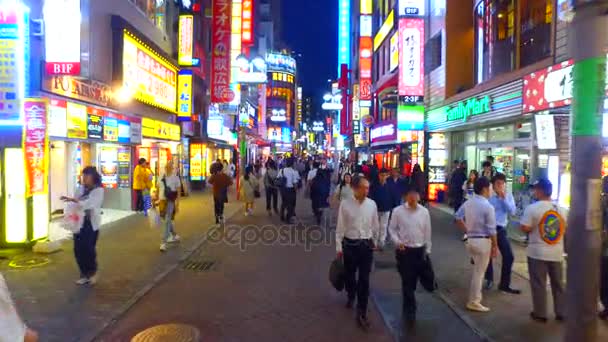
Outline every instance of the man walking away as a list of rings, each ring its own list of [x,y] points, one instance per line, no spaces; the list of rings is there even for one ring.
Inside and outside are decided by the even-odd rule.
[[[324,218],[325,216],[324,227],[327,228],[327,222],[328,216],[326,212],[329,207],[329,200],[331,185],[329,170],[319,170],[310,185],[310,193],[312,209],[316,219],[317,225],[321,225],[323,216]]]
[[[463,162],[452,174],[450,179],[449,186],[449,193],[452,203],[451,203],[454,209],[456,213],[464,201],[464,193],[463,186],[467,179],[466,171],[466,167]]]
[[[387,180],[387,185],[389,189],[392,204],[392,208],[395,208],[402,204],[402,198],[405,194],[407,181],[401,177],[399,173],[399,169],[394,167],[391,171],[391,176]]]
[[[547,322],[547,274],[550,280],[553,298],[554,310],[556,320],[563,321],[565,317],[564,289],[563,278],[564,240],[567,224],[567,212],[563,209],[556,206],[551,200],[552,184],[549,180],[541,178],[532,185],[534,196],[538,201],[530,205],[525,209],[521,222],[521,230],[529,235],[527,250],[529,275],[533,302],[533,311],[529,314],[533,320],[543,323]]]
[[[389,229],[391,238],[396,248],[397,269],[401,277],[402,284],[403,304],[403,318],[411,324],[415,321],[417,304],[416,306],[415,292],[417,283],[420,278],[425,266],[425,260],[431,252],[431,224],[429,212],[426,208],[418,203],[419,199],[419,195],[416,187],[410,187],[407,192],[406,197],[406,203],[393,210],[392,216]]]
[[[213,187],[213,192],[214,208],[215,218],[216,224],[224,223],[224,206],[227,199],[228,188],[233,184],[232,178],[222,171],[224,165],[220,162],[216,162],[212,168],[212,174],[208,181]]]
[[[133,189],[136,195],[136,212],[144,212],[144,196],[143,192],[147,189],[147,185],[148,181],[147,178],[148,174],[146,166],[147,162],[145,158],[139,158],[138,164],[135,168],[133,172]]]
[[[275,213],[278,214],[278,189],[275,183],[278,176],[278,172],[276,164],[271,158],[266,165],[266,172],[264,176],[264,182],[266,198],[266,208],[269,216],[273,215],[271,209],[274,209]],[[272,208],[270,207],[272,203]]]
[[[296,188],[300,179],[297,171],[293,169],[294,163],[294,158],[288,158],[286,162],[286,167],[279,172],[279,178],[284,176],[285,180],[284,185],[281,190],[281,213],[280,211],[281,220],[286,223],[291,223],[292,218],[295,214],[296,196]]]
[[[497,239],[498,248],[502,257],[501,275],[499,287],[500,291],[511,294],[520,294],[521,290],[511,288],[511,278],[512,266],[514,261],[514,257],[506,229],[508,222],[509,215],[514,215],[516,212],[516,205],[512,194],[506,191],[506,176],[501,173],[497,173],[492,179],[493,193],[489,200],[495,210]],[[485,274],[486,284],[485,289],[491,289],[493,285],[493,263],[491,259]]]
[[[471,282],[468,302],[466,306],[470,311],[487,312],[491,310],[481,304],[482,296],[482,289],[484,274],[491,257],[495,257],[497,253],[496,226],[495,214],[494,209],[488,200],[490,196],[490,181],[484,177],[480,177],[475,182],[474,189],[475,195],[469,200],[464,203],[458,210],[455,215],[457,225],[468,237],[466,243],[466,247],[473,261],[473,272]]]
[[[369,291],[369,277],[373,260],[374,242],[379,233],[378,214],[375,202],[368,198],[369,188],[369,183],[365,178],[355,177],[352,182],[355,198],[345,199],[340,205],[338,212],[338,218],[336,230],[336,249],[338,258],[343,257],[345,269],[345,284],[347,295],[347,308],[352,308],[356,297],[357,301],[357,323],[366,330],[369,326],[367,314]]]
[[[372,187],[372,193],[371,198],[375,201],[378,212],[380,232],[378,237],[377,246],[382,249],[386,242],[388,226],[391,211],[393,208],[393,201],[390,188],[387,182],[388,174],[388,170],[384,169],[381,169],[378,176],[378,181]]]

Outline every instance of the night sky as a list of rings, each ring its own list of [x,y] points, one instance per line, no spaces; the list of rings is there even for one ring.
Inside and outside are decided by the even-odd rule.
[[[283,27],[282,39],[295,53],[301,53],[303,57],[297,57],[298,67],[298,75],[305,96],[314,96],[315,103],[321,101],[322,95],[329,90],[328,79],[335,79],[337,72],[337,0],[282,0],[283,19],[282,23]]]

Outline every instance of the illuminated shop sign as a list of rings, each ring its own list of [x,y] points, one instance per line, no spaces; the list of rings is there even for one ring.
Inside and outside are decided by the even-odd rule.
[[[104,136],[104,140],[110,142],[118,142],[119,128],[117,119],[109,117],[104,118],[104,130],[103,128]]]
[[[137,100],[146,104],[163,109],[172,113],[176,113],[177,72],[177,68],[166,59],[149,47],[138,38],[128,31],[124,29],[123,56],[123,88]]]
[[[394,26],[394,10],[389,13],[389,14],[387,18],[383,24],[378,31],[375,37],[374,36],[373,48],[374,46],[374,51],[378,50],[378,49],[386,38]]]
[[[399,95],[406,96],[416,95],[420,96],[424,95],[424,20],[422,19],[399,19],[399,54],[400,58],[399,69]]]
[[[360,18],[360,36],[363,37],[372,37],[373,33],[372,32],[372,16],[370,15],[361,15]]]
[[[47,101],[43,99],[25,99],[23,108],[24,114],[23,150],[25,163],[26,192],[25,196],[29,197],[35,194],[46,194],[48,190],[49,145],[47,131],[47,108],[48,110]]]
[[[109,106],[112,101],[112,90],[110,86],[104,83],[86,79],[80,79],[68,76],[52,76],[50,77],[45,77],[42,84],[43,90],[58,95],[87,102],[104,106]]]
[[[297,90],[297,107],[296,111],[297,118],[297,122],[302,122],[302,87],[298,87]],[[305,127],[305,122],[304,125]]]
[[[268,140],[272,142],[280,142],[281,140],[281,128],[279,127],[269,127],[268,130]]]
[[[212,0],[212,7],[211,48],[211,69],[210,82],[211,102],[216,103],[227,103],[232,101],[236,94],[230,89],[231,67],[231,35],[232,29],[231,24],[232,20],[231,5],[231,0]]]
[[[180,70],[178,77],[178,121],[190,121],[192,114],[192,88],[193,76],[191,70]]]
[[[372,95],[372,53],[373,55],[372,46],[372,37],[360,37],[359,66],[360,72],[359,76],[360,84],[360,107],[371,107]]]
[[[103,139],[104,123],[104,119],[102,115],[98,115],[89,113],[88,116],[87,134],[89,139],[99,139],[99,140]]]
[[[87,130],[88,122],[87,114],[87,110],[86,106],[74,103],[68,102],[66,114],[67,138],[76,139],[87,139],[88,134]]]
[[[450,106],[446,111],[446,121],[452,121],[461,120],[466,121],[468,117],[475,116],[491,112],[491,101],[490,96],[485,96],[481,98],[472,98],[462,101],[458,102],[454,105]]]
[[[295,75],[296,71],[296,63],[295,59],[289,56],[281,54],[273,53],[267,53],[266,58],[267,67],[268,71],[273,72],[273,71],[290,73]]]
[[[275,81],[291,83],[294,83],[294,76],[290,74],[285,73],[273,72],[272,75],[272,80]]]
[[[359,99],[360,101],[360,88],[359,84],[353,84],[352,109],[352,126],[353,134],[360,134],[360,123],[361,113]]]
[[[399,31],[397,31],[391,36],[390,41],[390,66],[389,71],[391,72],[396,69],[399,65]]]
[[[180,139],[180,129],[179,125],[168,123],[147,118],[142,118],[142,136],[146,138],[154,138],[166,140],[179,141]]]
[[[323,132],[325,130],[323,122],[313,122],[313,125],[312,130],[315,132]]]
[[[45,0],[43,6],[45,49],[45,55],[46,73],[49,75],[79,75],[81,67],[81,47],[80,43],[81,39],[80,35],[81,31],[81,8],[80,0]]]
[[[350,48],[350,39],[351,35],[350,28],[350,12],[351,0],[339,0],[339,11],[338,26],[339,24],[338,33],[338,74],[340,74],[340,68],[342,64],[347,64],[345,65],[350,66],[350,57],[351,53]]]
[[[425,4],[426,0],[398,0],[398,13],[400,17],[409,16],[417,16],[421,17],[425,15]]]
[[[193,15],[180,15],[178,25],[178,64],[180,65],[189,66],[193,65],[194,36],[194,19]]]
[[[370,135],[372,143],[381,142],[394,142],[397,138],[397,131],[396,126],[394,122],[388,122],[382,123],[375,125],[371,130]]]
[[[238,67],[237,78],[238,83],[254,84],[265,83],[267,82],[267,66],[264,58],[257,57],[250,61],[245,58],[237,59],[236,63]]]
[[[283,109],[272,109],[271,112],[270,120],[276,122],[283,122],[287,121],[286,115],[286,111]]]
[[[282,130],[282,134],[281,141],[284,143],[290,143],[292,139],[291,130],[289,127],[283,127]]]
[[[424,130],[424,106],[416,106],[399,104],[398,109],[397,115],[398,129],[401,130]]]
[[[2,16],[0,16],[0,63],[2,74],[2,81],[0,83],[0,125],[22,125],[22,106],[21,101],[28,92],[29,82],[29,62],[30,58],[29,53],[30,36],[29,31],[29,9],[18,2],[2,2]]]
[[[222,116],[213,116],[208,118],[207,125],[207,132],[208,136],[215,137],[222,137],[224,128],[224,121]]]
[[[253,41],[253,0],[243,0],[242,5],[242,36],[241,40],[243,44],[251,44]]]
[[[370,14],[370,16],[373,12],[373,0],[360,0],[360,13],[363,14]]]

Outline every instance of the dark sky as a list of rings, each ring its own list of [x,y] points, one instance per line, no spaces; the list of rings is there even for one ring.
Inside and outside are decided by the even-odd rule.
[[[298,65],[298,75],[305,96],[314,96],[315,102],[319,102],[323,94],[330,90],[326,79],[335,79],[337,72],[337,0],[283,0],[282,5],[283,18],[282,22],[283,28],[282,39],[292,50],[302,54],[302,57],[297,57]]]

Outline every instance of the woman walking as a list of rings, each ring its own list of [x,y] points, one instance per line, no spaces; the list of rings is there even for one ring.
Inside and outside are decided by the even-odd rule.
[[[474,186],[475,182],[479,176],[478,172],[475,170],[471,170],[469,176],[468,180],[463,184],[462,189],[464,192],[464,196],[465,200],[467,200],[471,198],[474,194]]]
[[[269,216],[272,216],[271,205],[275,213],[278,214],[278,189],[275,184],[275,180],[276,180],[278,176],[278,172],[276,164],[271,158],[266,165],[266,172],[264,176],[263,182],[265,187],[266,203],[266,208]]]
[[[77,198],[72,198],[64,196],[61,198],[63,201],[77,203],[84,212],[84,219],[80,231],[74,234],[74,253],[80,272],[80,278],[75,283],[79,285],[93,285],[98,281],[97,272],[98,267],[97,262],[96,245],[99,233],[99,228],[101,224],[101,209],[104,198],[104,191],[101,182],[101,176],[93,166],[88,166],[83,169],[82,174],[82,183],[81,192]]]
[[[258,181],[253,172],[253,167],[250,165],[245,168],[245,175],[241,177],[240,181],[241,187],[241,196],[245,204],[245,216],[249,216],[253,214],[254,203],[255,199],[259,193],[259,185]]]
[[[345,173],[342,178],[341,182],[338,188],[336,189],[334,197],[338,207],[342,200],[354,198],[354,194],[353,190],[351,186],[352,177],[350,173]]]
[[[165,252],[167,249],[167,243],[180,242],[180,237],[175,233],[174,224],[174,219],[179,207],[179,191],[181,184],[179,177],[174,174],[173,162],[168,162],[165,169],[165,174],[160,183],[159,196],[160,201],[161,213],[164,212],[165,226],[160,247],[160,252]]]
[[[419,164],[415,164],[413,168],[412,176],[411,181],[413,188],[417,191],[422,205],[426,205],[426,178]]]

